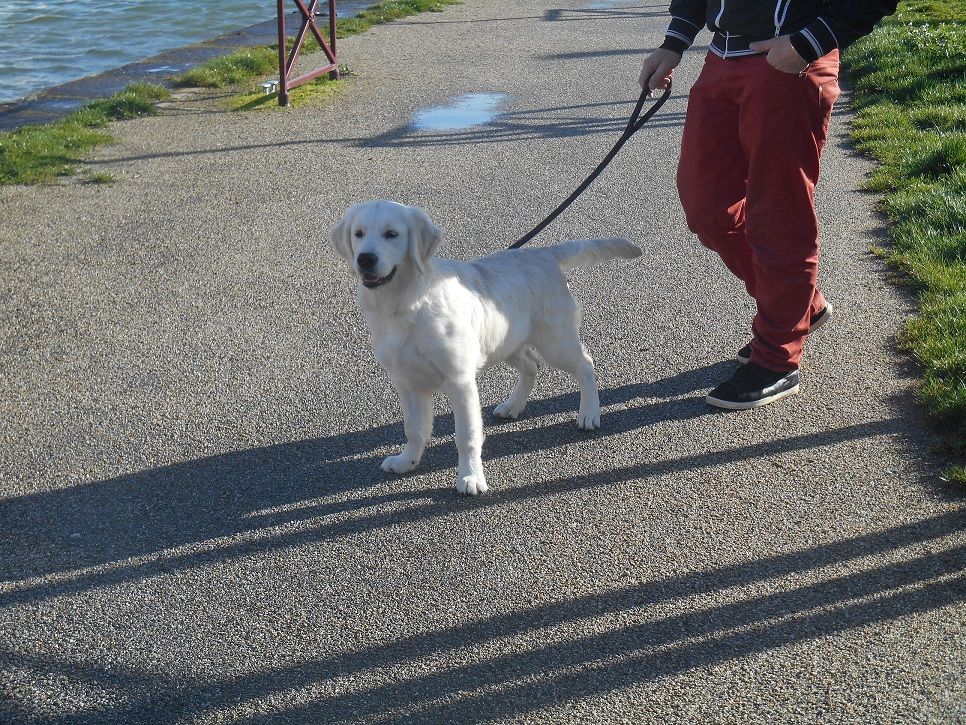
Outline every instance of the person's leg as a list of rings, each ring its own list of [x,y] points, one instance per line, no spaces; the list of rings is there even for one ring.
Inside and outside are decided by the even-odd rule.
[[[690,92],[677,173],[677,186],[689,229],[697,235],[702,244],[717,253],[731,272],[744,282],[749,295],[755,296],[755,276],[751,250],[745,238],[745,207],[747,160],[739,136],[738,80],[732,73],[735,69],[734,64],[709,53],[700,75]]]
[[[811,317],[826,305],[816,285],[819,254],[818,225],[814,205],[814,188],[819,176],[819,161],[825,142],[832,105],[838,94],[838,57],[836,52],[816,62],[801,76],[786,74],[772,68],[762,56],[742,60],[744,84],[741,93],[741,143],[748,158],[748,186],[745,210],[745,234],[752,253],[757,311],[753,325],[752,362],[774,371],[790,371],[798,368]]]

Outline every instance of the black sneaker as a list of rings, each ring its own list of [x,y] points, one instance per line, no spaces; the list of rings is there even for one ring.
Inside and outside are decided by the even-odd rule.
[[[833,311],[833,307],[831,303],[827,303],[823,309],[811,317],[810,322],[809,333],[813,332],[827,322]],[[738,351],[737,356],[738,361],[744,364],[748,364],[752,351],[750,342]]]
[[[776,372],[750,362],[739,367],[729,380],[716,387],[707,395],[706,402],[713,406],[733,410],[742,410],[763,406],[799,391],[800,374],[798,370],[787,372]]]

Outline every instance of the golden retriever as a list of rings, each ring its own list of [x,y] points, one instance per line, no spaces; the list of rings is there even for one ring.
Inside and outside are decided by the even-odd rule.
[[[549,247],[505,250],[468,263],[433,257],[442,235],[423,210],[383,199],[351,206],[331,231],[330,240],[336,252],[352,267],[360,282],[356,296],[368,327],[376,359],[386,369],[402,403],[406,444],[400,454],[384,459],[382,470],[402,474],[417,467],[432,432],[434,392],[443,390],[453,405],[458,461],[456,491],[476,496],[488,490],[482,463],[483,426],[476,377],[480,370],[503,360],[517,370],[519,376],[508,399],[493,410],[498,417],[517,418],[524,409],[535,382],[539,354],[548,364],[574,375],[580,386],[577,426],[586,430],[600,427],[600,406],[593,361],[579,339],[580,312],[567,284],[566,273],[615,258],[630,259],[640,256],[641,250],[626,239],[572,241]]]

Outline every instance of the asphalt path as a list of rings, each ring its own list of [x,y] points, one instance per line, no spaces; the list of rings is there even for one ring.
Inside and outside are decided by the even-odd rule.
[[[182,95],[157,116],[119,124],[117,144],[98,151],[91,168],[115,175],[116,184],[0,188],[0,720],[54,722],[963,722],[966,717],[964,502],[943,480],[913,391],[914,371],[893,340],[913,306],[869,248],[885,240],[874,197],[859,190],[869,167],[846,143],[847,93],[836,111],[819,191],[824,254],[820,279],[837,314],[807,345],[801,394],[764,409],[734,414],[711,412],[702,395],[735,367],[734,353],[748,338],[754,302],[686,229],[673,185],[687,89],[699,70],[703,48],[687,52],[671,100],[584,195],[533,244],[587,237],[626,235],[646,249],[642,259],[578,272],[571,286],[585,307],[584,338],[597,362],[604,413],[600,431],[576,430],[576,383],[544,369],[526,414],[516,423],[497,422],[490,413],[512,386],[509,368],[482,374],[488,495],[473,500],[452,491],[456,458],[449,404],[438,400],[435,438],[419,470],[389,478],[377,466],[403,443],[399,403],[372,354],[349,274],[326,244],[327,231],[350,203],[382,196],[421,206],[447,231],[441,255],[467,259],[507,246],[568,194],[614,143],[634,100],[642,55],[661,42],[666,7],[628,2],[468,0],[465,4],[374,29],[340,43],[340,54],[355,72],[346,90],[322,108],[225,113],[218,98]],[[414,115],[471,93],[506,93],[496,119],[461,131],[418,131]]]

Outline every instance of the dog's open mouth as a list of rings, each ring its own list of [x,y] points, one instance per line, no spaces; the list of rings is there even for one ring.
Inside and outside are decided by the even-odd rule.
[[[396,268],[394,267],[390,273],[383,277],[379,277],[373,274],[367,273],[362,273],[362,282],[365,287],[370,288],[375,288],[387,283],[393,278]]]

